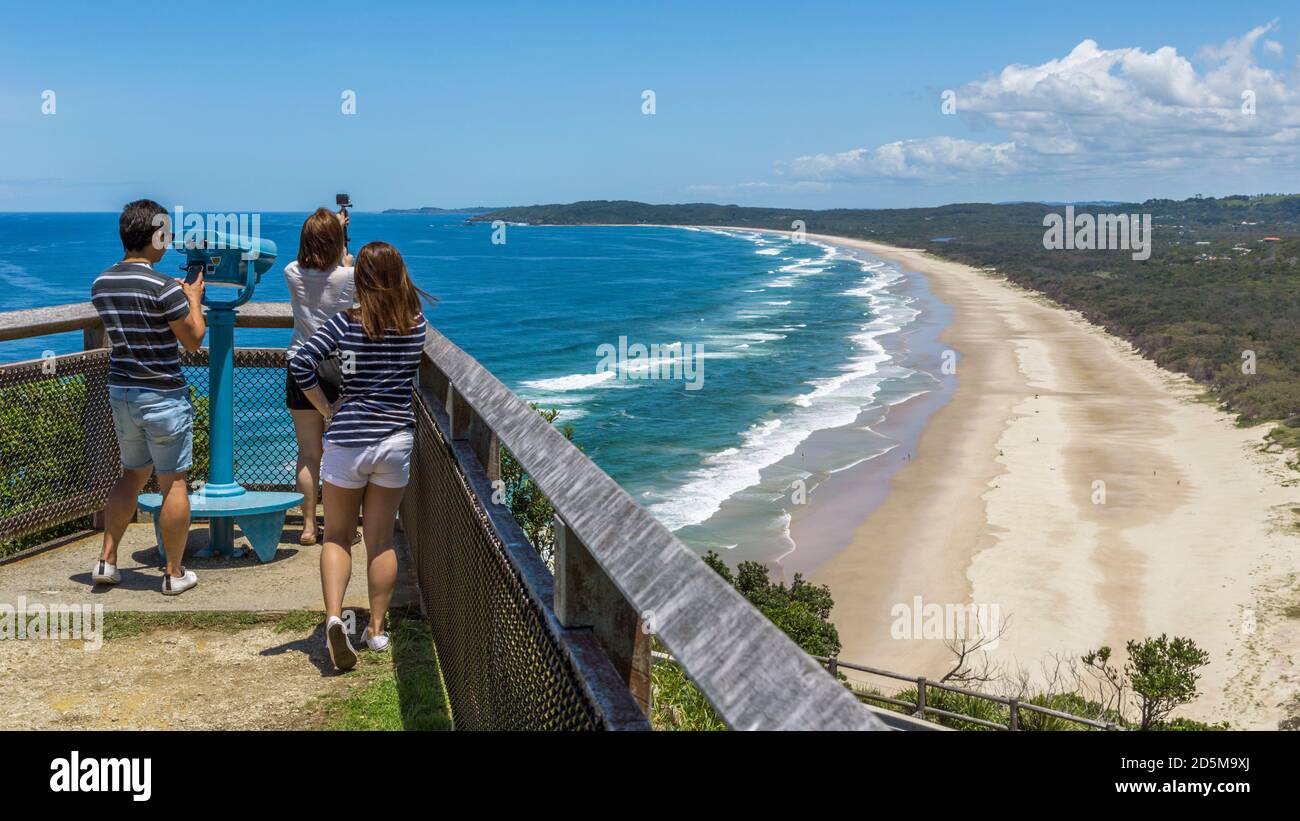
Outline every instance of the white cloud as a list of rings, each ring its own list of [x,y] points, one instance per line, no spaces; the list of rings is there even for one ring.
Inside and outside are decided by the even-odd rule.
[[[946,137],[892,142],[875,148],[860,148],[834,154],[805,155],[778,167],[782,173],[795,179],[835,181],[881,177],[922,179],[941,174],[968,172],[991,173],[1013,173],[1017,170],[1015,158],[1016,145],[1012,142],[992,144]]]
[[[849,181],[868,179],[958,179],[971,176],[1150,171],[1192,167],[1269,162],[1294,168],[1300,151],[1300,71],[1295,66],[1277,70],[1260,65],[1256,53],[1281,54],[1281,45],[1265,37],[1278,27],[1275,20],[1225,42],[1200,49],[1195,63],[1169,45],[1148,52],[1140,48],[1103,49],[1092,39],[1082,41],[1066,55],[1035,66],[1012,64],[993,76],[956,88],[956,113],[974,132],[1000,131],[999,139],[986,141],[946,137],[925,137],[839,152],[804,155],[776,166],[779,174],[794,180]],[[1253,114],[1243,103],[1253,99]]]

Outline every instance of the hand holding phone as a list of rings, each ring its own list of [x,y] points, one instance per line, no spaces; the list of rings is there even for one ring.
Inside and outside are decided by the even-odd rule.
[[[186,279],[178,280],[187,299],[192,305],[201,303],[205,292],[204,274],[203,265],[188,267]],[[191,268],[197,268],[197,273],[192,272]]]

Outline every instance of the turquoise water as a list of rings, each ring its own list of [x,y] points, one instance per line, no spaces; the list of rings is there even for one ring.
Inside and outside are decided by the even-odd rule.
[[[867,409],[933,388],[934,380],[890,353],[888,339],[917,316],[915,301],[903,292],[904,279],[894,267],[863,254],[751,232],[643,227],[507,227],[505,244],[493,244],[490,225],[464,225],[461,217],[356,213],[352,223],[353,248],[376,238],[400,248],[417,283],[441,299],[429,319],[524,398],[558,410],[587,454],[660,519],[697,549],[743,547],[744,557],[776,559],[791,547],[785,534],[792,483],[804,479],[810,485],[889,446],[864,435],[832,450],[803,455],[799,446],[814,431],[851,425]],[[0,311],[85,300],[94,275],[120,257],[115,214],[0,214]],[[598,346],[618,341],[701,346],[702,376],[695,391],[682,379],[633,379],[637,371],[597,374]],[[258,300],[287,300],[281,270],[295,254],[302,214],[262,214],[261,233],[278,244],[281,257],[256,292]],[[80,349],[79,333],[0,344],[0,362]],[[239,346],[284,346],[289,331],[238,329]],[[159,268],[176,274],[180,256],[169,254]]]

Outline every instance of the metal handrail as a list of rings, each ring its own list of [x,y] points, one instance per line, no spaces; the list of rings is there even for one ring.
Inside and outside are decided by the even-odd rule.
[[[1018,713],[1026,711],[1033,712],[1103,730],[1116,731],[1124,729],[1114,722],[1105,722],[1074,715],[1009,697],[986,693],[941,682],[840,660],[834,657],[811,656],[817,661],[833,672],[841,668],[906,682],[918,688],[918,703],[858,691],[854,691],[859,698],[912,707],[922,716],[932,713],[967,722],[997,729],[1018,730]],[[934,688],[996,703],[1009,708],[1009,724],[1002,724],[946,711],[927,704],[923,691],[928,688]]]

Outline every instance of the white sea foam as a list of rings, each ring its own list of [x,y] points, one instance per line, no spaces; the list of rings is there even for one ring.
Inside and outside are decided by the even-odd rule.
[[[558,392],[588,388],[615,379],[617,375],[614,370],[599,372],[575,374],[559,377],[526,381],[521,384],[525,387],[535,390],[553,392]]]
[[[742,434],[738,445],[706,457],[672,496],[651,505],[651,511],[672,530],[702,522],[718,511],[727,499],[760,483],[762,470],[796,453],[800,445],[814,432],[851,424],[862,411],[877,401],[882,379],[906,375],[911,372],[888,366],[891,357],[877,338],[901,329],[919,314],[909,299],[889,292],[888,287],[903,278],[897,268],[881,262],[854,258],[863,272],[873,274],[845,294],[866,300],[871,319],[850,337],[856,350],[835,375],[808,382],[812,389],[792,398],[790,412],[755,424]],[[802,259],[783,269],[791,279],[820,273],[825,262],[837,254],[830,248],[820,260]],[[717,341],[757,343],[783,338],[781,334],[760,332],[719,337]],[[785,539],[791,551],[795,547],[789,539],[787,518]],[[803,323],[778,330],[789,331],[807,325]]]

